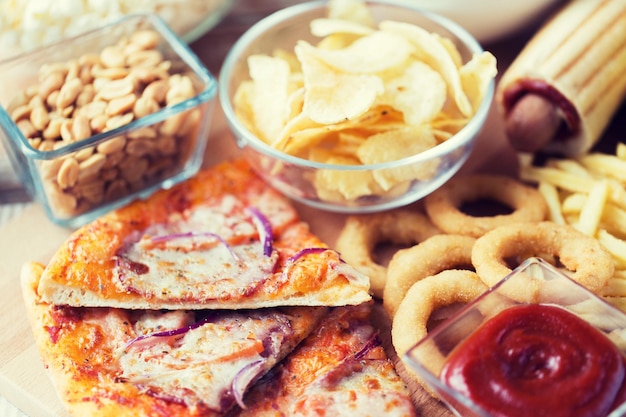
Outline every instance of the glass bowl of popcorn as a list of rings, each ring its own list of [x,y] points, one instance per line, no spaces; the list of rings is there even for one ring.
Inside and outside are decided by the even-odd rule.
[[[232,8],[233,0],[92,0],[88,1],[76,0],[59,1],[55,0],[12,0],[0,2],[0,61],[25,52],[71,37],[117,20],[126,15],[142,13],[154,13],[163,18],[173,31],[186,42],[192,42],[214,27]]]
[[[0,63],[0,76],[6,87],[0,95],[0,137],[15,171],[28,193],[43,205],[50,219],[61,226],[76,227],[132,200],[145,197],[161,188],[166,188],[195,174],[202,165],[217,85],[215,78],[161,18],[152,14],[126,16],[113,23]]]
[[[492,54],[483,50],[477,41],[465,30],[447,19],[418,9],[381,2],[335,1],[330,3],[315,1],[287,7],[254,24],[235,44],[227,56],[220,73],[220,102],[238,145],[256,171],[272,185],[292,199],[320,209],[344,213],[381,211],[412,203],[438,188],[456,173],[469,156],[476,138],[484,123],[492,101],[496,63]]]

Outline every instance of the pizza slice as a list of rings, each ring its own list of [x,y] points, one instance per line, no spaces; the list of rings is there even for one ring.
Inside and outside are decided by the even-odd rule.
[[[335,307],[323,320],[319,327],[310,335],[282,362],[275,367],[255,384],[244,398],[243,404],[230,411],[227,417],[277,417],[284,416],[299,417],[378,416],[415,417],[417,413],[407,388],[387,356],[369,320],[371,303],[365,303],[358,306]]]
[[[21,282],[24,299],[33,334],[45,366],[61,398],[71,416],[116,417],[155,416],[220,417],[237,403],[241,404],[244,391],[296,347],[319,323],[329,310],[325,307],[291,307],[254,310],[134,310],[103,307],[80,307],[56,306],[42,301],[37,291],[44,265],[29,262],[22,270]]]
[[[243,160],[236,159],[202,171],[194,177],[170,189],[157,192],[150,197],[110,213],[75,231],[49,262],[39,284],[38,293],[44,302],[60,305],[138,309],[244,309],[281,306],[328,306],[358,304],[370,300],[368,279],[340,259],[339,254],[322,243],[299,218],[290,202],[260,179]]]

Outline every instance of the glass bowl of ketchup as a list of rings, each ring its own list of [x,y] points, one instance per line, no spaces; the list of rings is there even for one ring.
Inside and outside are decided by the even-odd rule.
[[[404,360],[424,388],[447,405],[456,415],[466,417],[516,417],[520,416],[581,417],[611,417],[626,416],[626,314],[571,279],[554,266],[539,258],[529,258],[495,286],[439,324],[423,339],[406,353]]]

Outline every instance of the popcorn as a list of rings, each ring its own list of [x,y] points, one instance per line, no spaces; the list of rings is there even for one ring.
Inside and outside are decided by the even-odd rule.
[[[224,13],[231,2],[220,0],[0,0],[0,61],[15,55],[56,42],[113,21],[127,14],[152,12],[160,15],[171,27],[174,32],[182,36],[187,34],[211,13]]]

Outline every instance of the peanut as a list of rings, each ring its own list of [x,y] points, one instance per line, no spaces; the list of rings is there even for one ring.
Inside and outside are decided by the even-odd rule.
[[[138,51],[127,57],[127,64],[133,67],[140,66],[151,67],[155,67],[163,61],[163,57],[160,51],[154,49],[146,50]]]
[[[106,187],[105,193],[105,197],[107,200],[111,200],[115,199],[120,198],[128,194],[129,190],[126,181],[123,179],[120,178],[110,181]]]
[[[157,48],[159,41],[159,36],[156,32],[149,30],[141,30],[136,32],[131,35],[130,40],[131,44],[135,44],[140,48],[145,50]]]
[[[134,139],[129,141],[126,146],[126,151],[128,155],[135,156],[139,157],[147,155],[155,151],[155,147],[154,142],[148,139],[144,139],[140,138],[141,139]]]
[[[117,46],[107,46],[101,51],[100,56],[100,61],[104,66],[109,68],[124,67],[125,65],[125,58],[123,53],[121,49]]]
[[[76,99],[76,105],[79,107],[83,107],[88,104],[92,102],[95,96],[95,87],[91,84],[86,84],[83,89],[78,95]]]
[[[73,138],[72,127],[73,121],[70,119],[66,119],[62,121],[60,129],[60,133],[62,140],[69,143],[73,142]]]
[[[108,140],[97,145],[97,151],[102,154],[106,155],[110,155],[123,150],[126,144],[126,140],[125,136],[121,135],[112,138]]]
[[[167,80],[157,80],[149,84],[144,90],[142,94],[142,97],[148,98],[152,99],[158,103],[164,103],[165,99],[169,87]]]
[[[121,127],[195,95],[195,87],[191,76],[171,73],[173,66],[157,48],[161,38],[157,32],[140,30],[115,44],[104,48],[98,53],[88,53],[66,62],[48,63],[39,69],[39,83],[28,87],[15,96],[8,106],[9,113],[32,147],[43,152],[62,149],[70,143],[77,143],[89,137]],[[51,160],[38,161],[39,172],[50,207],[59,215],[69,216],[79,214],[103,202],[118,198],[157,182],[167,174],[176,173],[193,142],[202,114],[198,109],[176,114],[160,123],[135,129],[92,146],[84,147]]]
[[[23,119],[17,122],[17,126],[24,136],[24,137],[28,138],[32,138],[38,135],[38,130],[34,127],[29,119]]]
[[[71,105],[77,97],[83,87],[82,81],[78,78],[73,78],[64,84],[60,89],[59,94],[56,101],[56,107],[63,109]]]
[[[15,108],[11,113],[11,118],[16,122],[17,122],[23,119],[30,118],[30,116],[32,109],[30,105],[28,104],[23,104],[16,107]]]
[[[59,168],[57,175],[57,182],[61,189],[66,189],[75,185],[78,179],[79,169],[79,162],[74,158],[70,157],[63,160],[63,161]]]
[[[60,71],[53,71],[48,75],[40,85],[38,93],[40,97],[48,97],[52,92],[60,89],[65,81],[65,76],[64,72]]]
[[[133,108],[133,112],[137,118],[144,117],[155,112],[159,110],[160,108],[159,104],[155,100],[151,98],[147,98],[142,96],[137,99],[135,103]]]
[[[91,136],[91,131],[90,122],[88,118],[84,115],[79,115],[74,118],[72,125],[72,134],[73,140],[78,141],[85,139]]]
[[[86,178],[92,178],[97,176],[100,170],[103,166],[106,160],[106,156],[102,154],[96,153],[91,156],[79,164],[79,170],[78,177],[80,181]]]
[[[111,100],[115,98],[124,96],[132,93],[135,89],[135,84],[132,78],[126,77],[121,79],[116,79],[108,81],[100,88],[97,95],[100,99],[107,100]]]
[[[63,123],[64,119],[60,117],[52,117],[46,127],[42,133],[43,138],[53,140],[60,137],[61,133],[61,127]]]
[[[120,115],[128,112],[132,110],[136,102],[137,98],[135,94],[129,93],[127,95],[115,98],[110,101],[109,102],[106,109],[106,113],[110,115]]]

